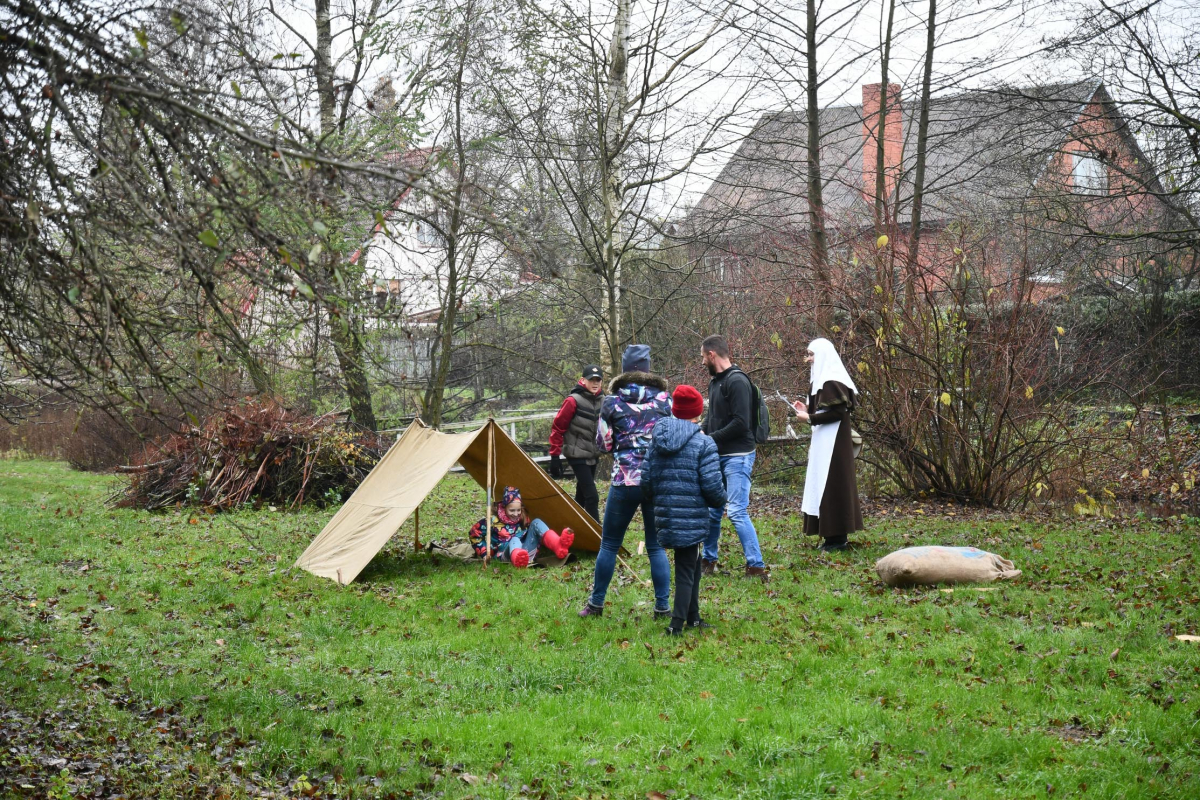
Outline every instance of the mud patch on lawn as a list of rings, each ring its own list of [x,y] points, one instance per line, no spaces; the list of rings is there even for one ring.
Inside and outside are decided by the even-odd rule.
[[[1067,742],[1075,744],[1099,740],[1104,735],[1103,731],[1092,729],[1083,724],[1079,718],[1073,718],[1070,722],[1063,724],[1057,721],[1045,729],[1047,733]]]

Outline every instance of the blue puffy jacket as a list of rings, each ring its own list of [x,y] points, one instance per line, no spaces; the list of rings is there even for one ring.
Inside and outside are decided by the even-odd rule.
[[[716,443],[694,423],[670,417],[658,421],[654,426],[649,454],[643,465],[641,483],[644,495],[653,502],[655,524],[659,545],[671,548],[687,547],[702,542],[709,532],[709,508],[723,508],[727,500]]]

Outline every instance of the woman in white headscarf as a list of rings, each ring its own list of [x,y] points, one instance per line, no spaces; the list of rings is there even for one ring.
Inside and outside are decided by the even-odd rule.
[[[848,535],[863,528],[857,488],[851,432],[851,415],[857,399],[857,389],[834,346],[829,340],[820,337],[809,344],[805,362],[811,364],[811,388],[807,404],[794,403],[794,408],[801,419],[812,424],[812,434],[802,506],[804,530],[807,535],[819,535],[824,541],[821,549],[828,552],[848,548]]]

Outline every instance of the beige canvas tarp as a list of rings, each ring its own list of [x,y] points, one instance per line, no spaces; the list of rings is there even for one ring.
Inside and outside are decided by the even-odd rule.
[[[519,487],[529,515],[540,518],[555,531],[568,526],[576,533],[573,548],[597,552],[600,542],[599,526],[491,419],[480,430],[467,433],[443,433],[414,421],[295,563],[313,574],[346,584],[353,580],[428,496],[456,462],[461,464],[468,474],[486,491],[490,471],[493,496],[498,496],[506,485]],[[483,516],[483,503],[481,499],[476,518]]]

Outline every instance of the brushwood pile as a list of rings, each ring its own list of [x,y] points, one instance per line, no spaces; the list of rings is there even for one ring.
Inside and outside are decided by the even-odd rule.
[[[358,486],[387,450],[387,441],[376,433],[348,429],[336,412],[314,417],[289,410],[274,401],[249,401],[208,416],[203,422],[152,443],[135,463],[122,469],[130,481],[113,499],[116,506],[149,509],[189,506],[220,510],[266,505],[297,508],[306,503],[325,506],[341,502]]]

